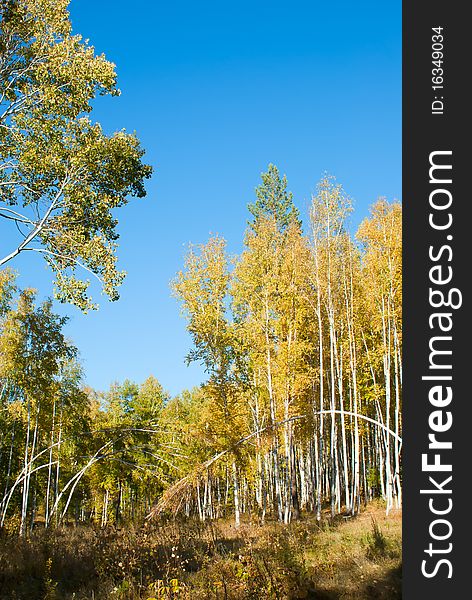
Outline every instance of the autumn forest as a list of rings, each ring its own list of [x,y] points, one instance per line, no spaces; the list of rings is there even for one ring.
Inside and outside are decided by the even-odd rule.
[[[172,397],[159,382],[159,364],[145,381],[133,381],[123,372],[107,391],[89,388],[77,348],[64,330],[68,318],[55,313],[57,300],[84,312],[97,308],[90,295],[88,276],[98,279],[106,296],[115,301],[124,274],[117,269],[119,207],[146,193],[145,183],[152,173],[136,136],[121,131],[109,137],[89,116],[95,95],[117,95],[115,67],[71,31],[65,0],[0,1],[0,230],[17,226],[20,243],[8,249],[0,236],[0,496],[0,598],[398,598],[399,518],[402,500],[402,210],[400,202],[378,198],[355,232],[352,225],[353,202],[342,184],[327,173],[320,178],[305,216],[298,210],[285,175],[270,163],[246,200],[248,221],[239,223],[243,251],[233,256],[220,234],[188,247],[179,271],[169,285],[192,341],[186,360],[204,366],[204,383]],[[54,300],[44,300],[34,288],[19,289],[14,259],[28,253],[41,255],[54,278]],[[346,557],[360,551],[373,587],[361,587]],[[345,574],[336,579],[336,562],[324,563],[330,549],[343,555]]]

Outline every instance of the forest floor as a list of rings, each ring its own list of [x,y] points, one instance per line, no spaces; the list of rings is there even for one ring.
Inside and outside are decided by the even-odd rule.
[[[150,524],[140,528],[114,528],[70,527],[52,531],[37,530],[29,540],[20,540],[12,535],[3,534],[0,538],[0,600],[108,600],[193,599],[219,600],[272,599],[277,600],[311,598],[316,599],[401,599],[401,511],[393,510],[387,518],[381,502],[370,503],[356,518],[337,517],[332,521],[327,513],[320,522],[308,515],[289,526],[271,522],[261,526],[244,520],[238,529],[229,521],[168,523],[164,525]]]

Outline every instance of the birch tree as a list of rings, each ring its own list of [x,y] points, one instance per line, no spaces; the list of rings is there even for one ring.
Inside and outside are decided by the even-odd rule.
[[[0,267],[12,261],[21,253],[32,252],[41,255],[55,276],[55,297],[64,302],[70,302],[85,311],[95,307],[87,292],[90,282],[83,276],[98,279],[105,294],[112,300],[118,299],[118,288],[125,274],[117,268],[117,220],[112,211],[126,204],[130,196],[145,196],[144,181],[151,173],[151,168],[142,162],[143,151],[136,136],[120,131],[110,136],[104,133],[100,125],[91,121],[92,103],[97,95],[119,95],[114,66],[78,35],[72,35],[66,0],[3,0],[0,4],[0,216],[2,228],[12,227],[18,239],[11,247],[0,248]]]
[[[397,434],[401,429],[401,387],[402,377],[401,366],[402,362],[401,349],[402,334],[401,321],[402,300],[401,273],[402,258],[401,251],[401,206],[397,203],[389,204],[383,199],[379,199],[371,209],[371,217],[364,220],[359,229],[358,236],[365,249],[363,264],[365,302],[370,308],[369,338],[375,345],[371,350],[371,356],[378,355],[381,361],[381,371],[377,378],[381,381],[382,402],[378,404],[378,410],[383,412],[380,416],[387,427],[392,426]],[[401,500],[400,461],[400,444],[396,440],[392,449],[392,439],[387,436],[384,441],[385,451],[385,492],[388,510],[392,505],[394,496],[399,504]]]

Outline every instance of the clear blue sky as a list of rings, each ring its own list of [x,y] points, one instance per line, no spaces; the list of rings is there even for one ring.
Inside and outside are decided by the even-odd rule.
[[[203,381],[199,366],[186,367],[184,359],[191,345],[177,301],[170,295],[169,282],[181,266],[187,243],[206,241],[210,233],[219,233],[228,240],[230,252],[239,252],[247,216],[247,202],[251,202],[262,171],[273,161],[286,175],[305,222],[309,198],[324,170],[335,175],[355,201],[354,227],[367,215],[369,205],[380,195],[392,200],[401,196],[401,2],[316,2],[240,1],[236,3],[171,1],[71,0],[72,27],[117,65],[121,98],[100,99],[93,114],[109,132],[123,128],[136,131],[147,151],[146,160],[156,168],[145,199],[134,201],[119,213],[121,239],[119,253],[121,266],[129,272],[119,302],[111,303],[96,293],[101,309],[85,316],[73,308],[56,307],[71,317],[66,331],[80,349],[89,385],[103,390],[113,381],[128,378],[140,382],[153,373],[172,394]],[[38,259],[28,256],[10,264],[21,272],[20,285],[38,286],[40,298],[52,294],[51,278]]]

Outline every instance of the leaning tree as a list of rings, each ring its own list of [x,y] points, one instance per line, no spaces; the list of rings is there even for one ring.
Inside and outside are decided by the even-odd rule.
[[[118,297],[117,289],[125,274],[117,268],[116,250],[118,235],[114,209],[126,204],[130,196],[145,196],[144,180],[151,176],[151,167],[142,162],[143,151],[136,136],[122,131],[107,136],[99,124],[91,121],[92,101],[99,95],[119,95],[114,66],[78,35],[73,35],[66,0],[0,0],[0,218],[5,228],[0,236],[0,268],[22,253],[32,252],[41,254],[55,275],[55,295],[61,301],[70,302],[85,311],[94,307],[88,292],[89,282],[86,278],[91,275],[100,281],[104,292],[112,301]]]

